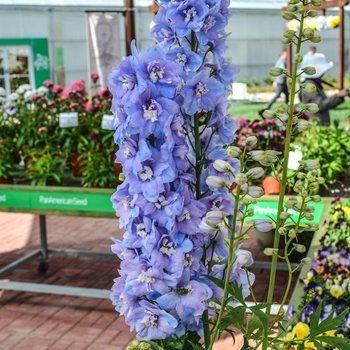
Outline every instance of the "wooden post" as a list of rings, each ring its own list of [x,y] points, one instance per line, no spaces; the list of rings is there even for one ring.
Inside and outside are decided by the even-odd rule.
[[[339,89],[343,89],[344,87],[344,60],[345,42],[344,37],[345,27],[344,22],[345,18],[344,13],[344,6],[341,6],[339,10],[340,23],[339,28],[339,46],[338,50],[339,56],[338,79],[339,85]]]
[[[124,0],[125,14],[125,23],[126,43],[126,51],[127,55],[131,55],[131,48],[130,46],[133,39],[135,39],[135,26],[134,11],[134,7],[133,0]]]

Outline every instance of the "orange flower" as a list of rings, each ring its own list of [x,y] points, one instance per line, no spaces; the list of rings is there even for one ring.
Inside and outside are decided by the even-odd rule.
[[[325,274],[323,276],[324,280],[331,279],[332,278],[332,274],[330,273]]]
[[[322,266],[317,266],[316,268],[316,272],[320,274],[324,272],[324,266],[320,265]]]

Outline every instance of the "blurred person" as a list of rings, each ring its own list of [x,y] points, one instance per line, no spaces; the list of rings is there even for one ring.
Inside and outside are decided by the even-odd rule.
[[[315,54],[317,49],[316,50],[316,46],[309,46],[308,51],[303,57],[303,61],[301,62],[300,67],[301,68],[308,66],[309,66],[308,59]]]
[[[316,53],[309,57],[307,66],[313,67],[316,69],[316,73],[312,75],[307,75],[302,72],[303,84],[312,84],[316,86],[316,92],[312,93],[306,92],[305,89],[301,89],[299,96],[300,101],[304,104],[311,103],[315,103],[318,105],[319,109],[317,113],[313,113],[303,112],[311,118],[318,118],[322,124],[329,125],[330,123],[330,115],[329,110],[339,105],[344,102],[344,98],[349,94],[349,89],[341,89],[338,93],[328,97],[325,93],[322,84],[332,85],[322,80],[323,75],[334,66],[333,62],[328,62],[324,54]]]
[[[273,103],[279,98],[282,93],[285,95],[285,102],[288,106],[289,100],[289,90],[287,84],[287,79],[285,74],[275,77],[275,79],[273,83],[273,87],[277,88],[275,96],[269,101],[270,102],[266,105],[266,109],[270,109]],[[287,69],[287,50],[283,50],[280,54],[279,58],[276,63],[274,67],[285,69],[283,70]]]

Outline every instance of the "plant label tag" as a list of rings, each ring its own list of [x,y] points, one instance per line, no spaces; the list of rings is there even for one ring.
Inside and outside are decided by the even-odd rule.
[[[290,151],[289,153],[288,168],[293,170],[297,170],[298,169],[300,164],[299,161],[302,160],[302,153],[300,150],[296,149],[295,151]]]
[[[72,112],[68,113],[60,113],[59,116],[59,126],[62,128],[67,128],[74,127],[78,126],[78,113],[76,112]]]
[[[111,130],[111,125],[114,119],[114,116],[112,115],[107,114],[103,115],[101,123],[101,127],[102,129]]]

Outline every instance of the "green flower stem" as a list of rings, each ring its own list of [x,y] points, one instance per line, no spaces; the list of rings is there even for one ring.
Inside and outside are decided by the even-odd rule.
[[[281,226],[281,222],[280,215],[283,210],[284,200],[285,191],[287,186],[287,176],[289,155],[292,131],[292,124],[294,116],[293,112],[294,108],[296,91],[296,82],[298,66],[298,63],[294,61],[293,66],[292,76],[291,91],[290,96],[291,96],[288,116],[287,129],[284,154],[282,178],[278,204],[277,220],[274,238],[274,243],[273,248],[277,250],[279,246],[280,236],[278,230]],[[272,262],[271,266],[270,277],[267,300],[268,303],[272,303],[274,294],[275,280],[277,268],[277,261],[278,257],[275,253],[272,257]],[[302,14],[300,23],[299,34],[296,46],[296,53],[300,53],[302,37],[303,30],[304,14]],[[262,349],[267,350],[268,346],[268,341],[267,336],[264,340]],[[266,312],[268,316],[271,314],[271,306],[266,307]]]
[[[228,297],[229,292],[228,292],[230,284],[230,278],[232,267],[235,261],[234,256],[234,243],[236,239],[235,234],[235,229],[237,221],[237,215],[239,208],[238,209],[239,201],[239,195],[241,190],[241,186],[237,184],[236,193],[236,198],[233,212],[233,216],[230,235],[229,247],[228,249],[229,253],[226,273],[224,289],[222,301],[215,327],[211,330],[211,341],[209,347],[204,348],[207,350],[212,350],[215,341],[218,333],[219,329],[218,325],[220,325],[224,312],[226,308],[226,301]]]

